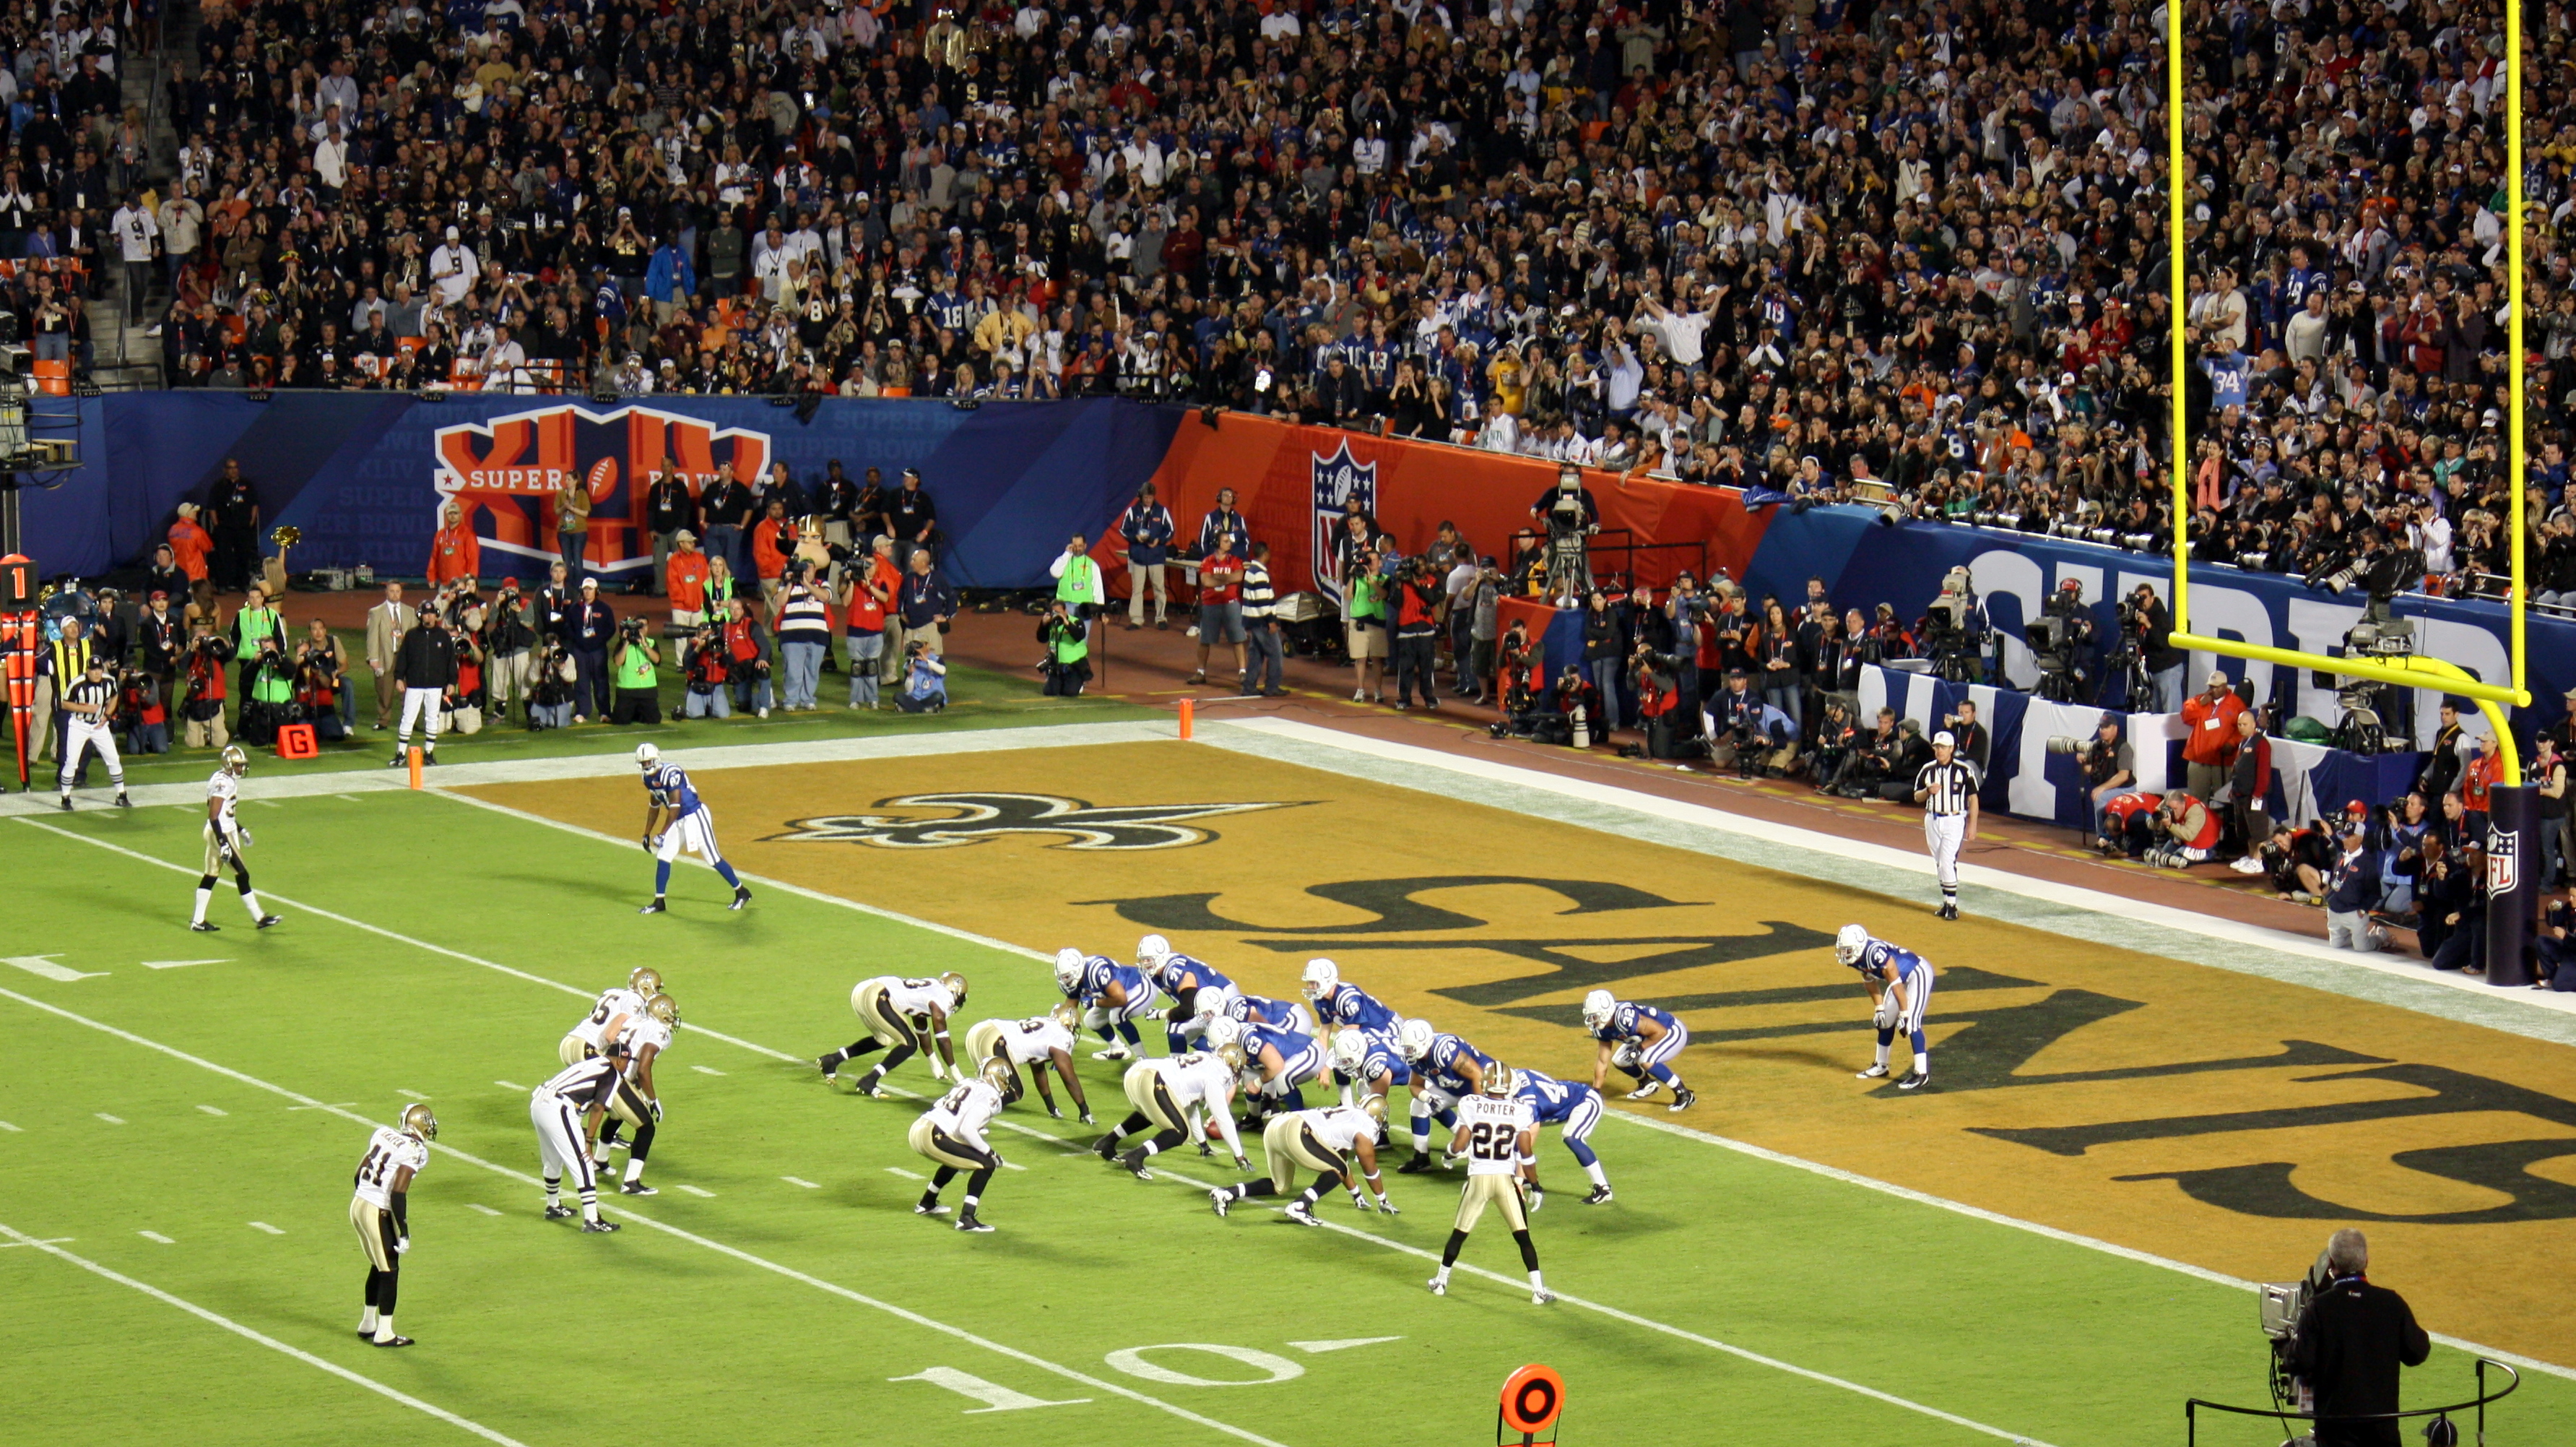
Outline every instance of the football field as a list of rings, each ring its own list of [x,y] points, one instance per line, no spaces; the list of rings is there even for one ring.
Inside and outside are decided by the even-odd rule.
[[[2564,1440],[2576,1408],[2560,1269],[2576,1241],[2576,1019],[2379,975],[2087,904],[1971,888],[1971,919],[1943,926],[1893,867],[1630,804],[1297,734],[1132,722],[681,753],[756,901],[736,914],[712,874],[684,865],[654,918],[633,765],[613,755],[452,767],[420,793],[379,772],[245,781],[256,883],[284,924],[256,932],[223,883],[205,935],[184,930],[204,810],[187,784],[136,809],[0,818],[10,923],[0,942],[0,1291],[9,1443],[457,1441],[1160,1443],[1435,1446],[1487,1441],[1502,1378],[1527,1361],[1564,1374],[1568,1443],[2178,1443],[2186,1395],[2259,1401],[2265,1350],[2244,1280],[2296,1277],[2336,1224],[2371,1230],[2374,1272],[2446,1340],[2407,1383],[2410,1405],[2471,1396],[2468,1342],[2535,1364],[2490,1421],[2497,1444]],[[1423,1289],[1450,1226],[1457,1176],[1387,1176],[1395,1217],[1326,1195],[1314,1230],[1265,1209],[1208,1210],[1232,1163],[1178,1149],[1144,1183],[1084,1153],[1095,1131],[1021,1101],[1001,1116],[983,1237],[911,1213],[929,1165],[903,1144],[919,1098],[865,1099],[820,1081],[812,1057],[857,1035],[848,992],[868,975],[964,973],[967,1021],[1042,1013],[1061,944],[1127,959],[1149,929],[1264,993],[1287,996],[1308,957],[1517,1065],[1590,1078],[1573,1006],[1592,987],[1665,1004],[1691,1024],[1691,1112],[1617,1102],[1593,1137],[1618,1198],[1587,1208],[1574,1160],[1544,1132],[1535,1238],[1557,1304],[1534,1308],[1507,1230],[1489,1216],[1444,1299]],[[657,1071],[666,1114],[641,1198],[602,1194],[613,1237],[543,1220],[527,1097],[596,993],[651,964],[686,1015]],[[350,1175],[370,1131],[422,1099],[442,1130],[413,1191],[396,1352],[356,1338],[364,1260],[346,1222]],[[1826,947],[1849,918],[1934,958],[1934,1088],[1909,1096],[1851,1075],[1870,1055],[1866,1000]],[[1118,1072],[1084,1047],[1081,1073],[1104,1125],[1125,1113]],[[2203,1442],[2277,1443],[2278,1427],[2203,1424]],[[918,1061],[891,1083],[930,1091]]]

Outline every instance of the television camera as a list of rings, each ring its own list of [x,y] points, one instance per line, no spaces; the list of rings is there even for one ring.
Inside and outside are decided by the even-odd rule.
[[[1986,639],[1985,618],[1966,566],[1952,567],[1944,577],[1939,592],[1927,607],[1924,651],[1932,659],[1937,675],[1948,682],[1967,683],[1978,681],[1979,661]]]
[[[1547,549],[1547,591],[1550,598],[1581,598],[1591,592],[1592,584],[1588,561],[1588,538],[1594,529],[1582,491],[1581,468],[1574,463],[1560,465],[1556,492],[1543,515],[1549,534]]]
[[[2081,595],[2081,584],[2069,578],[2044,602],[2041,616],[2028,622],[2024,631],[2040,671],[2038,692],[2052,701],[2071,704],[2085,697],[2085,683],[2095,625]]]

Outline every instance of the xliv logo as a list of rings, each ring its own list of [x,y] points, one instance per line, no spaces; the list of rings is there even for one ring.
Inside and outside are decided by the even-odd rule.
[[[1213,831],[1192,826],[1188,821],[1293,806],[1287,802],[1261,802],[1096,806],[1077,799],[1027,793],[965,792],[901,796],[877,801],[878,808],[941,809],[955,812],[932,818],[903,818],[874,814],[820,816],[789,821],[789,831],[762,842],[849,842],[904,849],[952,848],[1008,836],[1057,836],[1061,841],[1048,847],[1088,850],[1144,850],[1203,844],[1218,837]]]

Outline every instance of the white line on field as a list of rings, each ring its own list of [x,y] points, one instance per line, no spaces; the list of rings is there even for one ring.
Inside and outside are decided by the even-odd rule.
[[[809,1189],[820,1189],[819,1184],[794,1176],[783,1176],[779,1178],[790,1184]]]
[[[226,1116],[228,1112],[208,1104],[199,1103],[196,1108],[200,1111],[209,1115],[219,1117]]]
[[[1024,1171],[1028,1168],[1018,1163],[1006,1159],[1001,1162],[1002,1168],[1007,1169]]]
[[[357,796],[343,793],[330,796],[338,800],[354,803],[360,803],[365,802]]]
[[[4,1130],[12,1133],[23,1133],[22,1128],[6,1121],[0,1121],[0,1130]]]
[[[284,1235],[284,1231],[267,1223],[259,1221],[252,1221],[246,1224],[251,1228],[270,1235]]]
[[[126,1286],[211,1324],[455,1426],[502,1447],[525,1447],[513,1438],[376,1381],[92,1261],[59,1249],[53,1240],[40,1240],[0,1223],[0,1234],[12,1238],[9,1244],[30,1246],[110,1281]]]
[[[358,1102],[341,1102],[343,1103],[327,1104],[318,1103],[288,1107],[289,1113],[305,1110],[315,1110],[334,1111],[353,1108]]]
[[[149,1230],[143,1230],[136,1233],[142,1237],[160,1244],[175,1244],[174,1239]]]
[[[504,1214],[500,1211],[478,1203],[468,1203],[470,1209],[487,1216],[497,1217]]]
[[[36,1246],[70,1243],[77,1238],[57,1238],[31,1239],[12,1241],[0,1241],[0,1249],[12,1249],[22,1246]]]
[[[121,1126],[127,1124],[122,1118],[103,1112],[93,1112],[96,1118],[108,1124]]]
[[[396,1093],[398,1098],[416,1101],[424,1101],[429,1098],[427,1094],[409,1089],[398,1089]]]
[[[1099,1378],[944,1322],[629,1210],[625,1217],[635,1223],[756,1268],[882,1312],[980,1348],[1261,1447],[1286,1447],[1274,1440],[1105,1379]],[[0,997],[41,1011],[363,1126],[382,1124],[354,1112],[327,1105],[286,1088],[142,1036],[12,991],[0,989]],[[450,1147],[434,1148],[459,1161],[533,1188],[540,1184],[535,1177]],[[18,1236],[3,1225],[0,1233]],[[503,1443],[511,1440],[487,1433]]]
[[[497,1080],[493,1083],[499,1087],[514,1091],[526,1090],[530,1088],[514,1082],[503,1080]]]
[[[701,1198],[712,1198],[714,1193],[692,1185],[675,1183],[673,1189]]]
[[[906,1179],[916,1181],[927,1180],[922,1174],[896,1167],[885,1167],[885,1172]]]
[[[703,1065],[693,1065],[692,1069],[697,1072],[715,1076],[722,1076],[726,1072]]]

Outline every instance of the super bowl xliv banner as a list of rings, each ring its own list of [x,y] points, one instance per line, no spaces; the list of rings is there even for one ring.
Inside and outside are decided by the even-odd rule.
[[[765,471],[773,450],[768,432],[715,425],[705,420],[637,404],[600,409],[574,404],[559,404],[435,429],[434,516],[454,500],[490,549],[541,561],[559,552],[552,525],[554,497],[569,486],[586,490],[590,500],[585,563],[592,572],[612,573],[649,567],[652,548],[643,531],[644,496],[653,479],[675,471],[689,480],[693,492],[703,491],[722,471],[749,485]]]

